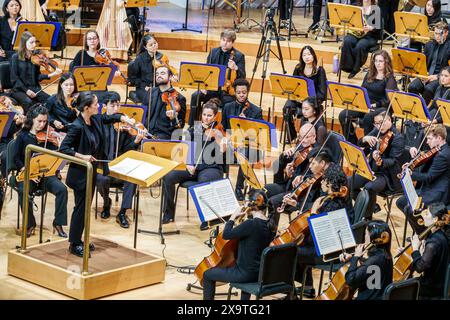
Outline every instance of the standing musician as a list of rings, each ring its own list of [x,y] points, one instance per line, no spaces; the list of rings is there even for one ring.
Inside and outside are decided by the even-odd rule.
[[[263,191],[254,189],[249,193],[247,205],[246,207],[252,217],[237,225],[235,221],[244,214],[242,208],[238,208],[226,223],[224,227],[222,235],[224,240],[231,240],[235,239],[239,241],[238,246],[239,248],[235,266],[224,268],[219,267],[211,268],[204,272],[203,283],[203,300],[213,300],[215,295],[216,282],[233,282],[244,283],[257,281],[260,267],[261,254],[266,247],[268,247],[271,240],[271,233],[268,226],[268,219],[266,215],[267,201],[267,197]],[[241,300],[249,300],[251,294],[241,291]]]
[[[13,40],[17,22],[21,18],[20,11],[22,7],[19,0],[6,0],[3,4],[2,10],[4,15],[0,19],[0,62],[9,60],[15,52],[13,46]]]
[[[439,81],[438,77],[441,70],[448,65],[448,61],[450,58],[450,42],[448,39],[448,24],[445,22],[440,22],[435,25],[434,34],[434,39],[430,41],[425,45],[424,52],[426,59],[426,63],[428,70],[428,77],[425,81],[417,78],[412,81],[408,87],[408,91],[417,94],[422,94],[426,104],[430,102],[433,97],[435,92],[439,85]]]
[[[233,84],[236,100],[225,104],[222,111],[222,125],[225,131],[231,130],[229,116],[238,116],[252,119],[256,119],[263,120],[262,112],[261,108],[255,105],[248,100],[248,95],[250,90],[250,86],[249,82],[245,79],[236,79]],[[239,168],[235,190],[237,199],[240,201],[244,200],[243,192],[242,191],[244,187],[244,175],[240,167]],[[249,158],[249,153],[245,155]]]
[[[76,119],[78,114],[77,109],[72,106],[72,103],[74,99],[74,95],[76,91],[75,79],[71,73],[62,74],[58,84],[58,89],[57,93],[49,98],[46,103],[46,107],[49,112],[49,122],[55,129],[59,131],[63,131],[67,132],[68,126]]]
[[[405,145],[404,136],[393,126],[391,115],[384,109],[379,109],[374,112],[374,129],[369,134],[358,141],[358,145],[362,146],[371,150],[368,157],[371,167],[375,174],[375,180],[371,181],[357,174],[356,174],[352,183],[353,178],[349,177],[349,183],[352,187],[352,191],[355,200],[361,188],[365,188],[369,194],[369,202],[365,217],[370,220],[375,209],[377,194],[385,190],[395,191],[402,189],[397,175],[401,170],[401,166]]]
[[[420,282],[419,299],[427,300],[430,299],[440,299],[443,293],[450,256],[448,240],[443,230],[444,226],[448,224],[450,219],[446,206],[442,203],[434,203],[429,206],[429,210],[422,214],[425,227],[430,228],[430,232],[425,240],[419,240],[417,233],[413,236],[411,242],[413,263],[413,270],[422,274],[419,278]]]
[[[447,144],[446,140],[447,136],[447,132],[445,128],[442,124],[437,124],[432,127],[426,137],[427,143],[431,150],[424,156],[422,161],[418,163],[419,167],[411,172],[411,164],[407,163],[403,165],[403,170],[410,170],[411,178],[419,183],[418,188],[418,195],[422,197],[423,203],[426,207],[435,202],[442,202],[447,203],[449,198],[450,174],[450,149]],[[424,227],[419,225],[417,221],[417,217],[414,217],[412,208],[409,205],[406,196],[402,196],[396,202],[397,207],[403,212],[414,231],[417,234],[423,231]],[[419,155],[417,148],[410,148],[411,157],[414,159]]]
[[[135,125],[135,120],[121,114],[108,115],[102,114],[98,114],[98,98],[90,91],[80,92],[80,94],[77,99],[77,108],[80,113],[76,119],[69,128],[68,132],[61,145],[60,152],[73,156],[83,160],[92,162],[93,168],[93,182],[91,186],[86,186],[87,173],[86,168],[71,162],[67,173],[66,184],[74,190],[74,195],[75,205],[70,224],[69,241],[70,245],[69,249],[70,253],[82,257],[84,253],[83,243],[81,239],[84,227],[84,218],[85,202],[93,199],[86,199],[86,187],[91,187],[93,191],[96,184],[97,168],[97,159],[104,157],[104,146],[105,140],[103,128],[103,124],[119,122],[125,122],[131,125]],[[89,244],[91,252],[95,249],[94,244]],[[104,166],[104,170],[107,170],[107,166]]]
[[[39,83],[41,81],[62,73],[62,71],[58,68],[50,74],[41,74],[39,65],[34,64],[31,60],[34,51],[36,47],[36,38],[30,32],[26,31],[22,33],[20,41],[18,52],[13,55],[11,59],[11,79],[13,86],[11,97],[17,101],[24,109],[26,112],[35,102],[44,103],[48,100],[49,95],[43,91],[41,91],[41,87]]]
[[[128,68],[128,77],[130,81],[136,88],[136,94],[139,100],[140,101],[145,103],[145,99],[146,93],[150,88],[154,86],[154,80],[155,74],[154,69],[161,64],[169,65],[169,58],[158,50],[158,43],[153,35],[149,34],[146,34],[141,41],[139,52],[135,60],[129,63]]]
[[[177,129],[182,129],[185,123],[186,107],[186,101],[185,97],[175,90],[172,86],[170,80],[173,74],[170,68],[166,65],[159,65],[155,71],[155,77],[156,85],[153,89],[150,98],[150,93],[148,90],[143,103],[148,105],[150,100],[149,114],[150,120],[148,129],[150,133],[158,137],[158,139],[171,139],[172,133]]]
[[[74,58],[69,67],[69,71],[73,73],[74,68],[78,66],[98,66],[102,64],[97,61],[98,53],[100,49],[100,42],[98,33],[94,30],[88,30],[85,35],[84,40],[84,48],[77,53]],[[120,96],[117,92],[113,91],[96,91],[94,92],[98,99],[100,103],[104,103],[104,98],[112,94],[117,95],[120,101]],[[115,71],[115,76],[117,77],[121,75],[120,71],[113,66],[112,66]]]
[[[104,150],[107,160],[112,160],[117,157],[130,150],[137,150],[140,146],[141,142],[144,137],[144,131],[139,129],[136,137],[132,136],[125,127],[123,129],[116,125],[116,129],[112,124],[103,124]],[[136,184],[128,182],[123,182],[123,197],[120,211],[119,212],[116,217],[116,222],[123,228],[129,228],[129,224],[126,215],[126,210],[132,208],[132,202],[136,189]],[[101,218],[106,219],[110,217],[110,210],[112,202],[111,198],[109,198],[110,183],[114,178],[104,175],[97,175],[97,188],[103,199],[103,210],[101,213]],[[120,101],[116,100],[114,95],[106,98],[106,115],[111,116],[120,113]]]
[[[341,70],[349,73],[348,79],[352,79],[359,72],[367,59],[368,53],[368,49],[375,46],[380,38],[381,34],[380,26],[377,20],[379,18],[377,13],[380,12],[375,0],[364,0],[362,1],[364,24],[364,28],[362,32],[351,32],[345,36],[342,46],[341,55]]]
[[[197,99],[199,96],[199,104],[209,101],[211,98],[218,97],[221,101],[223,105],[235,99],[230,91],[234,80],[246,77],[245,62],[245,55],[233,47],[236,37],[235,31],[227,29],[222,32],[220,36],[220,47],[212,49],[207,58],[207,64],[219,64],[227,67],[227,75],[226,79],[227,89],[220,89],[217,91],[212,91],[200,90],[192,94],[190,106],[189,126],[193,126],[195,121],[199,118],[197,113],[202,109],[197,110]]]
[[[338,164],[330,163],[323,172],[323,177],[320,183],[320,192],[321,196],[315,199],[310,208],[312,214],[335,211],[345,208],[350,221],[353,222],[354,214],[352,203],[348,195],[347,178],[342,169]],[[322,257],[317,257],[313,237],[309,234],[301,245],[297,247],[297,264],[296,281],[302,282],[304,272],[307,266],[323,263]],[[312,270],[309,268],[307,272],[305,282],[304,295],[309,298],[314,298],[316,294],[313,284]]]
[[[207,182],[222,179],[224,170],[223,165],[223,154],[226,150],[226,144],[222,143],[225,133],[216,120],[218,111],[218,107],[216,103],[209,101],[203,105],[201,129],[196,126],[188,129],[190,140],[196,142],[196,160],[195,165],[187,165],[186,170],[174,170],[167,174],[163,179],[163,195],[164,199],[163,210],[164,214],[163,219],[163,224],[173,222],[175,218],[175,205],[174,201],[175,193],[175,185],[182,182],[187,181]],[[213,148],[210,144],[215,144]]]
[[[28,111],[22,130],[18,133],[14,147],[14,165],[22,172],[25,168],[25,147],[30,144],[34,145],[45,144],[42,146],[52,149],[49,141],[38,141],[37,135],[43,132],[45,137],[48,117],[48,111],[43,105],[37,104]],[[38,189],[42,189],[55,195],[55,218],[53,221],[53,232],[56,231],[59,237],[67,238],[67,234],[63,231],[63,226],[67,225],[67,207],[68,195],[66,186],[55,176],[46,177],[44,183],[38,179],[34,179],[30,181],[30,188],[31,192]],[[34,232],[36,226],[36,222],[33,213],[33,201],[29,197],[28,216],[27,237],[30,237]],[[18,188],[19,202],[22,209],[22,203],[24,182],[18,182]]]
[[[381,300],[387,286],[392,283],[393,277],[393,261],[391,253],[391,231],[387,223],[379,220],[373,220],[368,222],[365,235],[365,243],[357,246],[353,256],[347,253],[342,253],[339,257],[341,262],[345,263],[349,262],[350,265],[345,275],[345,280],[352,290],[358,290],[358,294],[356,300]],[[372,282],[371,279],[374,275],[373,267],[377,267],[376,271],[378,282],[371,286],[367,285]],[[367,258],[362,257],[367,251]]]

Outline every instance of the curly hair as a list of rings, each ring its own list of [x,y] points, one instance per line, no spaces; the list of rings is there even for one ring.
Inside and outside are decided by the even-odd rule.
[[[43,104],[39,103],[34,105],[30,108],[26,114],[26,119],[23,125],[22,130],[25,131],[30,131],[33,125],[33,120],[39,116],[40,115],[47,115],[48,117],[48,110]]]
[[[323,179],[329,183],[333,192],[338,192],[340,191],[342,187],[347,187],[347,178],[340,165],[338,165],[334,163],[330,163],[329,167],[325,170],[324,174]]]

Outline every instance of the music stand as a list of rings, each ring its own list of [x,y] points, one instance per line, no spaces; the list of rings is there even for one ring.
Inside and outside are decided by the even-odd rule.
[[[411,93],[395,91],[391,90],[386,90],[388,98],[392,106],[393,114],[396,117],[411,121],[425,123],[429,123],[430,119],[430,115],[427,107],[424,100],[421,96]]]
[[[246,157],[236,150],[234,153],[237,160],[243,173],[245,180],[250,187],[254,189],[264,189],[254,171],[253,166]]]
[[[327,81],[328,88],[333,106],[341,108],[346,110],[346,122],[349,122],[348,115],[349,110],[361,112],[366,113],[370,112],[371,108],[370,100],[367,92],[366,88],[360,87],[355,85],[343,84],[335,82]],[[347,139],[349,138],[350,130],[350,125],[348,125],[347,132],[343,132],[344,137]]]
[[[292,76],[281,74],[271,73],[269,77],[271,88],[272,95],[274,99],[274,103],[276,97],[291,100],[293,99],[302,101],[308,97],[315,96],[316,94],[315,90],[314,83],[311,79],[305,77],[299,76]],[[287,115],[283,115],[283,122],[281,130],[282,132],[281,138],[283,142],[283,152],[286,144],[286,135],[290,143],[292,141],[288,127],[288,119]],[[272,114],[275,115],[275,103],[272,104]]]
[[[182,88],[190,88],[198,90],[202,89],[207,90],[216,91],[224,85],[225,81],[226,67],[221,65],[213,64],[209,64],[186,62],[181,62],[180,67],[180,77],[179,82],[173,85]],[[200,112],[200,94],[198,94],[196,104],[196,115],[194,115],[194,121],[198,120]],[[192,112],[192,106],[190,106]]]
[[[356,173],[365,178],[371,181],[375,180],[375,176],[364,153],[363,149],[347,141],[339,141],[339,144],[342,150],[345,159],[348,165],[352,171],[352,176],[350,184],[350,189],[353,194],[353,189],[354,181]]]
[[[436,103],[438,107],[438,111],[440,114],[442,119],[442,123],[446,126],[450,127],[450,100],[438,99],[437,98]]]
[[[422,53],[406,49],[407,48],[392,48],[392,56],[393,68],[394,72],[400,73],[405,77],[404,82],[404,89],[407,90],[409,80],[411,77],[415,77],[423,79],[426,79],[428,76],[426,61],[426,56]]]
[[[183,23],[181,28],[176,29],[172,29],[171,32],[186,31],[191,31],[193,32],[202,33],[202,30],[196,30],[188,28],[188,16],[189,4],[189,0],[186,0],[185,15],[185,22]]]
[[[0,112],[0,137],[5,138],[7,135],[15,115],[15,113],[13,112]]]
[[[397,37],[401,36],[409,38],[409,44],[411,40],[426,41],[430,40],[430,33],[428,25],[428,21],[426,16],[420,13],[406,12],[397,11],[394,12],[395,28],[395,33]]]
[[[76,81],[77,87],[77,91],[103,91],[107,90],[107,86],[111,84],[114,75],[112,66],[78,66],[73,69],[73,74]]]
[[[18,50],[21,37],[23,32],[27,31],[33,34],[36,39],[36,49],[41,49],[50,50],[52,46],[57,45],[57,39],[61,26],[60,22],[28,22],[20,21],[17,25],[16,32],[14,33],[13,44],[14,50]]]
[[[144,20],[138,33],[138,37],[135,40],[136,44],[138,44],[141,40],[143,36],[148,29],[147,30],[145,29],[147,21],[147,7],[149,7],[156,6],[158,1],[156,0],[127,0],[125,3],[125,8],[143,8],[143,18]],[[135,46],[135,53],[137,50],[137,46]]]

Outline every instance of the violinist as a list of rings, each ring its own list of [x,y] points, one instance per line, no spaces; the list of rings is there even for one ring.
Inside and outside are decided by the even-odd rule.
[[[39,145],[37,138],[38,132],[45,132],[47,126],[48,112],[46,108],[41,104],[37,104],[28,111],[25,122],[22,129],[17,136],[14,148],[14,164],[19,171],[24,171],[25,151],[26,146],[30,144],[35,145]],[[44,189],[45,191],[55,195],[55,218],[53,221],[53,231],[56,231],[59,237],[67,238],[67,234],[63,231],[63,226],[67,225],[67,207],[68,195],[66,186],[55,176],[45,178],[43,182],[35,179],[30,181],[30,190]],[[34,232],[36,226],[36,222],[33,213],[33,201],[29,197],[28,216],[27,237],[30,237]],[[20,206],[22,206],[23,189],[24,183],[18,181],[18,190]],[[48,143],[46,147],[44,142],[45,147],[54,148],[52,144]]]
[[[165,65],[160,65],[155,69],[156,84],[151,93],[151,97],[148,91],[143,103],[147,105],[150,100],[151,104],[149,110],[149,114],[150,120],[148,129],[150,133],[156,136],[160,139],[165,139],[170,140],[173,133],[176,129],[181,129],[184,127],[186,111],[186,98],[172,87],[170,80],[172,73],[171,69]]]
[[[13,88],[11,96],[24,108],[25,112],[35,103],[44,103],[48,100],[49,96],[48,94],[41,90],[40,81],[50,78],[63,72],[58,68],[49,74],[41,74],[39,65],[33,64],[31,60],[33,52],[36,47],[36,39],[30,32],[26,31],[22,33],[20,41],[18,52],[13,55],[11,59],[11,80],[13,84]]]
[[[9,60],[15,52],[13,46],[13,39],[17,24],[17,20],[20,19],[20,12],[22,7],[19,0],[6,0],[3,4],[2,10],[4,15],[0,19],[0,62]]]
[[[264,192],[260,190],[255,189],[249,192],[247,203],[248,213],[252,217],[237,225],[235,221],[244,214],[242,208],[238,208],[235,212],[225,224],[222,235],[224,240],[228,240],[237,239],[239,248],[236,263],[234,266],[226,268],[215,267],[205,271],[203,279],[203,300],[213,300],[215,295],[216,282],[226,283],[230,282],[245,283],[257,281],[259,272],[261,256],[264,249],[269,246],[271,239],[271,234],[268,225],[268,220],[266,214],[267,202],[267,198]],[[241,294],[241,300],[250,300],[250,294],[242,291]]]
[[[229,87],[232,87],[234,77],[230,77],[233,73],[237,79],[243,78],[244,80],[246,76],[245,63],[245,58],[244,54],[233,47],[236,37],[236,31],[228,29],[222,32],[220,36],[220,46],[212,49],[207,58],[207,64],[215,64],[222,65],[227,67],[227,79],[229,83]],[[195,121],[199,121],[199,114],[201,110],[201,104],[213,98],[218,97],[223,105],[234,100],[234,96],[227,92],[221,89],[218,91],[211,91],[201,90],[194,93],[191,97],[189,122],[189,126],[193,126]],[[197,100],[199,100],[199,104],[197,107]]]
[[[235,93],[236,101],[230,102],[224,105],[222,112],[222,125],[225,130],[231,130],[229,116],[236,116],[248,118],[261,120],[263,119],[262,112],[261,108],[251,103],[248,99],[248,95],[250,90],[250,86],[249,82],[245,79],[236,79],[233,84],[234,89]],[[238,201],[244,200],[243,194],[244,182],[245,179],[242,171],[240,167],[239,168],[235,190]],[[246,154],[248,159],[250,154],[257,154],[251,151]]]
[[[413,266],[413,270],[422,274],[419,278],[420,284],[419,295],[419,299],[427,300],[432,299],[441,299],[444,289],[446,274],[450,257],[448,240],[443,229],[449,222],[450,218],[446,206],[442,203],[432,203],[429,207],[422,215],[425,228],[432,228],[425,240],[419,240],[417,233],[411,239]]]
[[[352,290],[358,290],[358,294],[356,300],[381,300],[387,286],[392,283],[393,277],[393,261],[391,253],[391,231],[387,223],[377,220],[373,220],[368,222],[365,234],[365,243],[357,246],[353,256],[347,253],[342,253],[339,258],[341,262],[345,263],[350,262],[349,268],[345,275],[345,280]],[[367,251],[367,258],[364,258],[365,251]],[[373,282],[375,279],[376,283]]]
[[[133,136],[125,129],[119,131],[111,124],[102,124],[103,126],[104,147],[105,159],[108,160],[112,160],[117,157],[130,150],[137,150],[139,147],[144,136],[144,132],[140,129],[136,137]],[[136,189],[136,184],[128,182],[123,182],[123,197],[120,210],[116,218],[116,222],[123,228],[129,228],[129,224],[126,215],[126,210],[132,208],[132,202]],[[106,219],[110,217],[110,210],[112,201],[109,197],[110,182],[114,180],[114,178],[104,175],[97,175],[97,188],[103,199],[103,210],[101,213],[101,218]],[[120,113],[120,101],[116,100],[114,95],[106,98],[106,116],[114,115]]]
[[[81,239],[84,227],[84,219],[85,205],[86,201],[92,201],[92,199],[86,199],[86,187],[91,187],[93,191],[96,184],[97,169],[98,165],[97,159],[101,159],[104,155],[104,148],[105,138],[103,134],[103,128],[102,124],[121,122],[135,125],[135,120],[119,113],[112,115],[98,114],[98,99],[91,91],[85,91],[80,93],[77,99],[77,108],[80,113],[76,119],[69,128],[67,134],[62,143],[60,148],[60,152],[67,154],[92,163],[93,169],[93,182],[91,186],[86,186],[87,173],[85,167],[71,163],[67,172],[66,184],[74,190],[74,202],[75,204],[70,223],[69,242],[69,252],[79,257],[83,257],[84,251],[83,243]],[[90,251],[96,250],[94,244],[89,244]],[[103,171],[108,170],[107,166],[103,166]]]
[[[399,133],[393,124],[391,116],[385,109],[374,110],[374,120],[373,124],[375,128],[370,133],[359,140],[357,144],[370,151],[368,158],[369,162],[375,174],[375,180],[371,181],[357,174],[354,177],[353,183],[348,182],[353,188],[352,192],[355,200],[361,188],[365,188],[369,194],[369,202],[367,210],[364,217],[370,220],[375,210],[377,194],[386,190],[394,191],[401,190],[400,182],[397,175],[401,170],[401,162],[404,156],[405,143],[403,135]]]
[[[75,79],[71,73],[62,74],[58,84],[58,89],[57,94],[53,95],[48,99],[46,103],[46,107],[49,112],[49,122],[56,130],[61,131],[67,132],[68,127],[77,117],[77,110],[72,105],[74,95],[76,91]]]
[[[431,150],[435,150],[435,152],[428,152],[428,156],[423,157],[422,164],[418,163],[418,167],[411,172],[409,163],[403,164],[403,170],[410,170],[412,180],[418,182],[418,195],[422,197],[422,201],[426,208],[430,203],[441,202],[447,203],[449,197],[450,169],[450,149],[446,143],[447,133],[446,128],[441,124],[437,124],[432,127],[428,133],[427,138],[427,143]],[[417,217],[414,217],[412,208],[409,205],[406,196],[402,196],[396,202],[397,207],[405,214],[408,221],[412,227],[415,233],[420,233],[425,228],[417,223]],[[410,152],[413,159],[420,155],[416,148],[411,148]]]
[[[348,194],[347,178],[342,169],[338,164],[330,163],[323,172],[323,176],[320,183],[320,196],[316,198],[310,207],[311,214],[316,214],[324,212],[329,212],[339,210],[345,208],[350,221],[353,222],[354,213],[352,204]],[[316,294],[313,284],[312,272],[310,268],[306,269],[307,265],[324,264],[322,258],[317,256],[315,249],[314,242],[311,235],[308,235],[300,246],[297,247],[297,270],[295,280],[302,283],[304,271],[308,269],[306,276],[305,287],[303,292],[306,297],[310,298],[314,298]]]
[[[195,165],[187,165],[186,170],[174,170],[167,174],[163,179],[163,199],[164,197],[163,210],[164,214],[163,219],[163,224],[173,222],[175,218],[175,205],[174,201],[175,193],[175,185],[187,181],[207,182],[218,180],[223,178],[223,154],[226,150],[226,146],[222,143],[225,133],[217,129],[218,125],[216,118],[218,111],[218,107],[216,103],[209,101],[203,106],[201,127],[191,127],[188,131],[190,140],[196,142]],[[206,226],[202,225],[202,228]]]
[[[98,33],[94,30],[88,30],[85,35],[84,40],[84,48],[77,53],[74,58],[69,67],[69,71],[73,73],[74,68],[78,66],[97,66],[102,65],[96,61],[96,57],[100,48],[100,42]],[[120,101],[120,96],[117,92],[113,91],[101,90],[103,91],[96,91],[94,92],[98,99],[100,104],[104,104],[104,99],[111,94],[116,95]],[[113,69],[115,69],[115,76],[117,77],[121,75],[120,71],[113,65]]]

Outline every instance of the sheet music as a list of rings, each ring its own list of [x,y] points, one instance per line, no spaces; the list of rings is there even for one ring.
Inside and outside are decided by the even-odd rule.
[[[333,226],[334,232],[336,234],[339,246],[339,250],[341,250],[340,239],[339,241],[338,231],[340,231],[343,247],[346,249],[357,245],[354,238],[352,229],[348,219],[347,213],[345,209],[341,209],[327,213],[329,218],[332,226]]]
[[[162,169],[162,167],[142,161],[130,158],[126,158],[121,161],[115,165],[109,167],[110,171],[143,181],[144,181],[158,172]]]
[[[416,191],[410,174],[408,170],[407,169],[401,180],[401,184],[404,190],[404,192],[412,209],[413,210],[418,209],[417,208],[419,204],[419,197]]]

